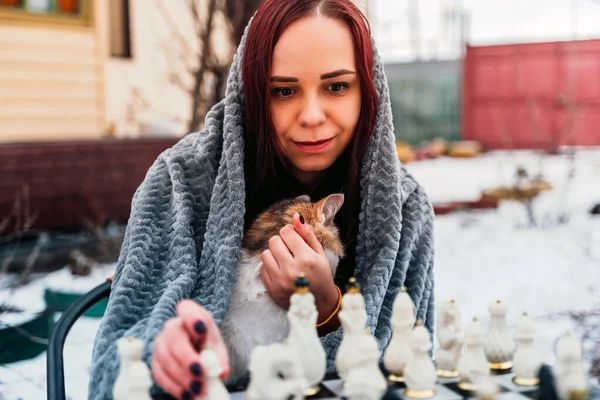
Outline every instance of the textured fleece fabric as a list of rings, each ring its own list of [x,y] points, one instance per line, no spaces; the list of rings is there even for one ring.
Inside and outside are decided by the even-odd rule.
[[[144,360],[150,365],[155,338],[167,320],[176,314],[176,304],[182,299],[191,298],[206,308],[220,326],[226,314],[231,296],[234,273],[239,260],[243,234],[245,203],[243,116],[244,104],[242,84],[241,61],[245,40],[245,34],[233,62],[228,80],[225,98],[210,110],[203,131],[188,135],[157,158],[133,197],[131,213],[117,266],[108,306],[94,343],[89,388],[89,399],[112,399],[112,388],[119,371],[119,359],[115,342],[124,335],[144,340]],[[432,334],[434,325],[433,230],[434,217],[432,207],[421,186],[411,177],[400,163],[396,151],[388,86],[381,61],[374,46],[375,63],[373,77],[379,98],[377,123],[365,153],[360,172],[361,202],[356,252],[355,277],[361,286],[368,314],[368,326],[384,351],[392,334],[392,304],[401,287],[405,286],[415,305],[416,315]],[[343,333],[341,328],[321,338],[327,357],[328,370],[334,370],[334,361]],[[155,384],[152,394],[161,394]]]

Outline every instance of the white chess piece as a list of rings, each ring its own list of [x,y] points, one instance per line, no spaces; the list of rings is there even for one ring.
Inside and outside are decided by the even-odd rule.
[[[314,295],[308,291],[308,282],[302,273],[296,282],[296,292],[290,297],[290,307],[287,314],[290,325],[290,330],[288,340],[290,346],[296,350],[300,364],[303,370],[303,375],[312,387],[311,391],[307,395],[316,393],[318,390],[318,385],[323,379],[326,372],[326,354],[319,337],[316,326],[318,316],[318,312],[315,303]]]
[[[515,349],[515,342],[508,332],[506,321],[508,309],[507,305],[499,300],[490,303],[489,310],[491,317],[491,324],[490,329],[486,338],[484,346],[486,357],[492,370],[503,371],[512,368]]]
[[[480,377],[476,383],[477,390],[476,391],[476,397],[481,400],[494,400],[498,396],[500,391],[499,386],[489,375],[485,375]]]
[[[345,397],[350,400],[380,400],[387,388],[387,382],[379,367],[378,363],[380,355],[378,344],[375,338],[367,330],[362,333],[361,340],[356,342],[355,353],[355,361],[348,372],[346,378]]]
[[[404,382],[403,372],[406,364],[412,355],[412,351],[410,347],[410,336],[415,323],[415,318],[414,305],[404,286],[394,300],[392,308],[392,323],[393,329],[392,336],[384,354],[384,365],[389,374],[388,379],[394,382]]]
[[[539,382],[537,375],[543,361],[542,357],[535,345],[534,341],[535,337],[535,328],[527,313],[524,313],[517,325],[515,332],[515,338],[518,344],[513,363],[513,371],[514,375],[513,382],[518,385],[525,386],[536,386]]]
[[[151,400],[150,391],[153,383],[150,371],[146,364],[142,361],[136,361],[129,367],[130,387],[128,400]]]
[[[296,351],[286,343],[274,343],[266,346],[260,345],[255,346],[252,352],[249,365],[250,381],[246,394],[246,400],[287,400],[291,398],[299,400],[304,398],[304,394],[310,387],[309,383],[303,376],[303,371],[298,359]]]
[[[150,372],[147,366],[142,359],[143,345],[143,340],[127,337],[117,340],[117,347],[120,358],[120,364],[119,373],[113,387],[113,398],[116,400],[150,400],[150,389],[152,385],[152,381]]]
[[[587,377],[583,367],[582,356],[582,346],[581,341],[570,332],[559,339],[556,348],[556,354],[557,360],[555,373],[556,377],[556,387],[559,397],[564,400],[579,399],[585,399],[589,390],[588,386]]]
[[[221,374],[224,372],[218,355],[210,348],[204,348],[201,352],[199,357],[202,365],[203,365],[206,372],[204,383],[205,387],[205,395],[201,397],[197,397],[196,400],[227,400],[231,399],[231,396],[227,390],[221,379]]]
[[[490,371],[483,346],[485,338],[482,325],[475,317],[473,320],[465,329],[463,341],[465,347],[458,363],[458,368],[461,379],[458,385],[462,390],[472,391],[476,390],[476,382],[483,377],[489,375]]]
[[[435,353],[435,361],[438,371],[438,375],[442,377],[458,377],[457,365],[462,349],[460,326],[461,319],[460,312],[453,299],[441,304],[438,314],[438,321],[436,329],[436,334],[438,342],[440,346]]]
[[[360,292],[360,288],[355,278],[351,277],[347,286],[346,291],[342,298],[341,309],[337,315],[343,328],[343,337],[335,358],[336,370],[341,379],[345,381],[347,373],[350,369],[355,361],[355,350],[357,342],[360,341],[366,328],[367,316],[364,299]]]
[[[437,378],[436,368],[432,360],[430,359],[429,352],[431,348],[431,338],[429,332],[418,320],[410,338],[410,345],[413,353],[406,365],[404,370],[404,374],[406,386],[405,396],[409,398],[414,398],[423,399],[435,397],[435,386]]]

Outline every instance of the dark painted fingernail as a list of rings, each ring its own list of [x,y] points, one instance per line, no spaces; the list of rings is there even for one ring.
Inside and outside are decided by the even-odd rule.
[[[190,370],[194,376],[198,377],[201,376],[202,372],[202,368],[200,364],[196,362],[194,363],[192,363],[190,367]]]
[[[194,326],[195,331],[199,334],[205,334],[207,329],[205,323],[202,321],[197,321]]]
[[[182,399],[185,400],[192,400],[192,396],[189,391],[184,391],[182,394]]]
[[[304,218],[302,214],[299,214],[299,219],[302,225],[303,223],[304,225],[305,221]]]
[[[192,381],[192,382],[190,385],[190,389],[193,394],[198,394],[201,392],[202,388],[202,383],[198,381]]]

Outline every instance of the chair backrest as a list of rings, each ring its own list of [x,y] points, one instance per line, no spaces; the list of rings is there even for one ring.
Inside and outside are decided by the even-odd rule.
[[[80,316],[102,299],[109,297],[111,291],[112,277],[106,281],[82,296],[65,311],[55,325],[50,338],[47,351],[47,400],[65,400],[65,390],[64,373],[63,352],[65,340],[71,328]]]

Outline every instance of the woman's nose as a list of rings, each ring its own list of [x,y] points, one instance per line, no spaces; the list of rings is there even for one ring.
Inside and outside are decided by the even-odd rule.
[[[301,125],[310,127],[317,126],[325,122],[326,116],[322,105],[320,101],[317,96],[312,96],[307,98],[303,105],[302,109],[299,116],[299,121]]]

